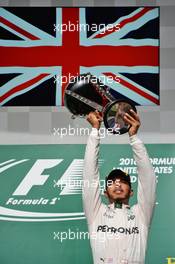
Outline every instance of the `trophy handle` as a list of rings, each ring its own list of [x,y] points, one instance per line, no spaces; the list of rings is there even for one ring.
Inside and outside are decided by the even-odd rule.
[[[93,108],[93,109],[98,111],[101,112],[103,111],[103,107],[97,103],[92,101],[91,100],[84,97],[74,92],[69,90],[65,90],[65,94],[69,95],[84,103],[89,106]]]

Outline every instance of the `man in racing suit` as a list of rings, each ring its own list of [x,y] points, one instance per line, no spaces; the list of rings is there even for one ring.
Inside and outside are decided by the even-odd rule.
[[[106,187],[105,194],[109,201],[109,205],[106,205],[101,202],[99,180],[99,170],[98,166],[99,146],[100,141],[99,132],[100,124],[102,120],[98,112],[91,112],[86,118],[92,126],[92,130],[87,143],[85,155],[83,178],[84,182],[83,187],[83,201],[85,213],[87,220],[90,235],[90,239],[94,262],[94,264],[110,263],[121,264],[144,264],[148,233],[155,203],[156,179],[153,168],[151,164],[146,150],[141,140],[137,136],[137,132],[140,125],[139,115],[132,110],[130,114],[125,114],[124,119],[130,125],[129,134],[130,144],[132,148],[134,157],[137,165],[138,177],[137,204],[131,207],[129,205],[129,199],[133,194],[129,175],[119,170],[115,170],[110,173],[106,179]]]

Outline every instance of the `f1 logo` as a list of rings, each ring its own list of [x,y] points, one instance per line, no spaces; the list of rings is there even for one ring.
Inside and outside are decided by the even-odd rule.
[[[57,165],[62,162],[62,159],[38,159],[33,166],[22,181],[13,194],[14,195],[27,195],[31,188],[36,185],[43,185],[46,181],[48,179],[49,175],[44,175],[42,174],[45,169],[49,169],[56,166]]]

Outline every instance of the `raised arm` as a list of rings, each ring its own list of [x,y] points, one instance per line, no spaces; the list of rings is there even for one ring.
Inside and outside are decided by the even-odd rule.
[[[137,131],[140,125],[140,121],[138,115],[134,112],[133,111],[131,116],[126,114],[125,119],[131,126],[130,131],[129,129],[130,141],[132,148],[134,157],[137,165],[138,177],[138,182],[137,199],[140,212],[143,219],[146,225],[149,226],[151,221],[153,211],[155,203],[156,187],[156,177],[151,163],[145,147],[143,143],[137,136]]]
[[[131,136],[130,141],[132,146],[134,157],[136,161],[138,174],[138,182],[137,199],[139,207],[139,209],[144,219],[146,225],[149,226],[151,221],[153,211],[155,203],[156,187],[156,177],[148,155],[146,149],[143,144],[141,140],[136,136]]]
[[[98,113],[91,112],[87,117],[87,119],[90,123],[92,126],[92,130],[87,142],[84,161],[83,182],[83,202],[85,214],[87,218],[88,224],[91,224],[97,215],[101,205],[100,191],[99,180],[99,169],[98,165],[99,149],[100,140],[98,128],[99,130],[100,126],[101,119]]]

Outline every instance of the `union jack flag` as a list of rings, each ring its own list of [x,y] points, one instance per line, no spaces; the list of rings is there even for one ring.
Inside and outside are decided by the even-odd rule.
[[[63,98],[66,82],[70,77],[89,72],[103,80],[108,83],[109,75],[112,79],[109,85],[111,88],[111,93],[117,98],[128,98],[133,101],[136,105],[159,105],[159,8],[155,7],[91,7],[81,8],[15,7],[0,8],[0,86],[0,106],[17,106],[24,105],[29,106],[38,105],[59,106],[64,104]],[[61,25],[75,25],[76,29],[61,30]],[[103,34],[100,26],[93,30],[94,25],[100,25],[103,24]],[[85,30],[81,30],[80,25],[88,25]],[[116,30],[118,24],[120,30]]]

